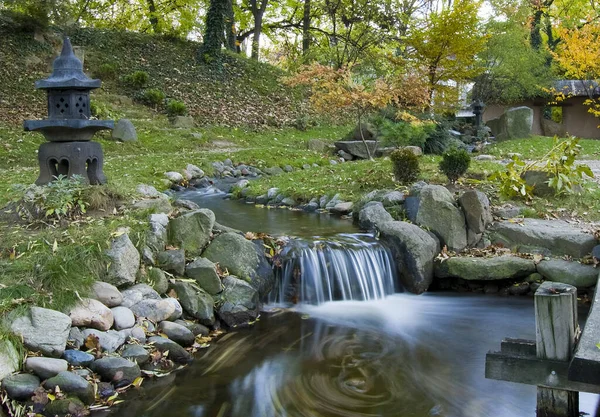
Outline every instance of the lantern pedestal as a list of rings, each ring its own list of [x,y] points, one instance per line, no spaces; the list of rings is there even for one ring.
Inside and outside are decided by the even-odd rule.
[[[52,181],[57,177],[61,175],[69,177],[76,175],[81,176],[85,182],[93,185],[106,184],[106,178],[103,172],[103,152],[100,144],[92,141],[87,141],[83,142],[48,142],[41,145],[39,149],[38,157],[40,169],[40,174],[36,182],[37,185],[45,185]]]

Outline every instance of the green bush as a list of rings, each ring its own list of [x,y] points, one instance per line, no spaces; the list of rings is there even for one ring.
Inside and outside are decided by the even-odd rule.
[[[98,119],[113,119],[114,114],[108,104],[102,102],[92,101],[90,103],[90,115]]]
[[[434,128],[430,130],[423,146],[423,152],[429,154],[442,154],[449,148],[452,137],[449,131],[449,126],[443,122],[436,124]]]
[[[117,64],[103,63],[105,64],[100,65],[100,66],[94,73],[97,78],[104,79],[115,79],[118,71],[118,68]]]
[[[144,71],[136,71],[128,75],[123,78],[124,83],[130,87],[137,89],[141,89],[148,83],[149,79],[149,74]]]
[[[394,177],[399,183],[405,184],[413,182],[417,179],[420,172],[418,157],[409,149],[399,149],[392,152],[390,156],[393,166]]]
[[[164,102],[166,96],[161,90],[155,89],[147,89],[142,93],[141,97],[141,101],[146,104],[150,106],[156,107],[160,105]]]
[[[393,121],[384,116],[380,115],[373,119],[372,123],[377,128],[377,135],[383,146],[392,146],[396,147],[405,146],[417,146],[423,148],[430,133],[435,129],[434,123],[418,121],[414,122],[398,121]]]
[[[182,101],[176,100],[170,100],[167,104],[166,110],[169,117],[181,116],[185,116],[187,113],[187,108],[186,104]]]
[[[469,153],[465,149],[459,148],[453,148],[443,154],[442,160],[439,165],[440,170],[448,177],[449,181],[453,183],[466,173],[469,167],[471,160]]]

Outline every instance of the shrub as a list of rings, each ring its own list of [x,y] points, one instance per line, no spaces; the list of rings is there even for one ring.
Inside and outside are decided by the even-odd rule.
[[[182,101],[176,100],[170,100],[167,104],[166,110],[169,117],[182,116],[183,116],[187,114],[187,108],[186,104]]]
[[[407,121],[402,120],[394,121],[382,115],[377,115],[372,122],[377,130],[377,135],[383,146],[392,146],[396,147],[405,146],[417,146],[423,148],[430,133],[435,128],[435,124],[425,121],[417,120]]]
[[[141,101],[146,104],[150,106],[156,107],[163,103],[165,99],[165,94],[161,90],[155,89],[146,89],[141,96]]]
[[[405,184],[413,182],[417,179],[420,172],[418,157],[409,149],[399,149],[392,152],[390,156],[393,166],[394,177],[399,183]]]
[[[423,146],[424,153],[433,154],[443,154],[449,147],[452,137],[448,130],[449,130],[447,123],[442,123],[435,124],[435,127],[429,131],[428,135]]]
[[[117,64],[103,63],[95,72],[95,76],[101,79],[113,79],[115,78],[117,74],[118,68]]]
[[[471,159],[470,155],[465,149],[459,148],[453,148],[443,154],[443,158],[439,165],[440,170],[447,176],[449,180],[453,183],[466,173],[469,167]]]
[[[129,86],[136,89],[140,89],[144,87],[148,83],[149,79],[149,74],[144,71],[136,71],[128,75],[123,78],[124,83]]]

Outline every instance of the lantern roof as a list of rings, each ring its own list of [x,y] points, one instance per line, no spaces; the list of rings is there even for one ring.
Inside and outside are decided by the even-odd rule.
[[[101,81],[97,79],[90,79],[83,71],[83,64],[75,55],[69,38],[65,36],[62,50],[60,56],[56,58],[53,64],[53,73],[46,79],[35,82],[36,89],[64,89],[73,88],[93,89],[101,87]]]

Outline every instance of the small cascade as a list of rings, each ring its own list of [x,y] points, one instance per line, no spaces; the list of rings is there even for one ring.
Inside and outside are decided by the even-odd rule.
[[[310,241],[299,239],[292,240],[282,252],[282,262],[277,271],[277,284],[271,295],[271,303],[296,303],[317,304],[337,300],[352,300],[361,301],[381,299],[398,290],[395,268],[391,253],[372,236],[365,234],[340,234],[331,239]]]

